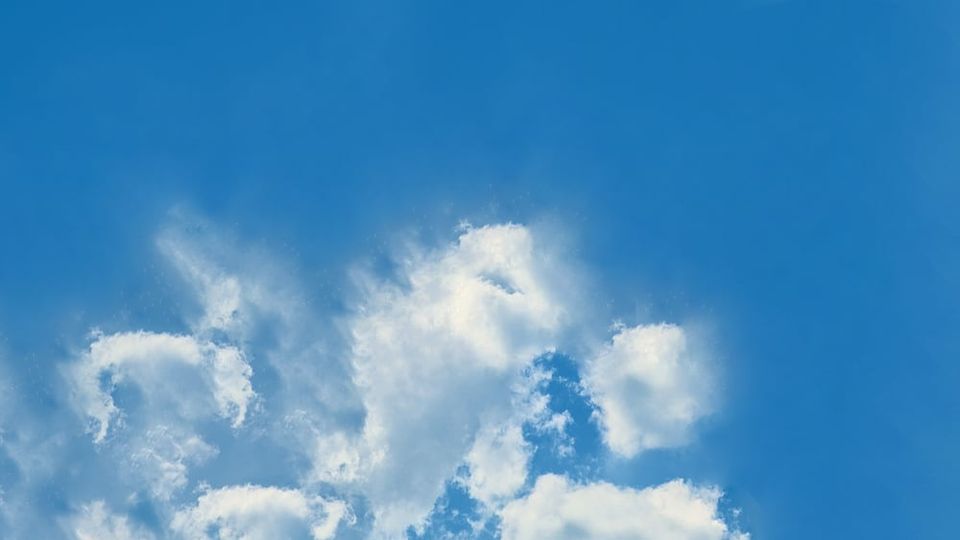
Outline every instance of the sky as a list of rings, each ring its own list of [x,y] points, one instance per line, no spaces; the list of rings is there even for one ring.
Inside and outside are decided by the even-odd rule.
[[[960,249],[960,152],[960,7],[936,1],[677,0],[593,4],[517,2],[167,3],[155,5],[4,2],[0,18],[0,537],[17,539],[528,538],[665,539],[956,538],[960,447]]]

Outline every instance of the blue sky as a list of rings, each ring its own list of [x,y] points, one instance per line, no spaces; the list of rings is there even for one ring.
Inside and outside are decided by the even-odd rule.
[[[344,538],[378,534],[377,508],[389,508],[393,468],[374,469],[349,489],[316,477],[318,439],[382,413],[392,445],[420,452],[414,412],[374,413],[391,399],[383,386],[352,393],[327,382],[379,364],[399,369],[429,352],[369,334],[370,358],[356,356],[357,331],[385,327],[417,301],[415,277],[472,268],[458,238],[502,241],[523,253],[526,232],[557,264],[530,269],[546,303],[570,315],[561,332],[537,304],[516,306],[520,335],[503,337],[516,351],[557,350],[517,371],[545,368],[554,378],[535,384],[574,418],[562,437],[519,413],[506,383],[491,375],[490,407],[535,446],[515,501],[479,507],[453,476],[423,536],[439,537],[472,511],[495,535],[501,507],[532,512],[536,477],[553,472],[584,489],[606,482],[627,495],[680,478],[724,491],[716,518],[757,538],[955,538],[960,428],[958,313],[960,263],[956,143],[960,142],[960,45],[955,36],[960,13],[950,2],[847,2],[728,0],[705,2],[618,2],[599,6],[547,3],[362,3],[269,5],[217,2],[157,6],[6,3],[0,11],[0,330],[3,517],[0,536],[17,538],[42,522],[49,538],[68,537],[97,517],[119,539],[122,528],[166,538],[176,511],[201,510],[199,497],[230,485],[279,489],[293,501],[341,501],[356,523],[337,530]],[[613,335],[662,323],[682,327],[710,375],[708,391],[679,380],[673,390],[705,407],[690,425],[662,427],[667,441],[624,458],[605,442],[602,382],[589,398],[569,388],[614,346]],[[257,400],[233,397],[225,411],[200,396],[171,419],[150,407],[167,399],[156,376],[178,384],[198,375],[180,366],[128,372],[111,397],[126,419],[114,438],[98,443],[88,432],[71,369],[94,356],[94,345],[141,330],[150,334],[140,347],[200,346],[243,355]],[[184,484],[165,500],[114,465],[120,457],[157,443],[156,423],[172,426],[180,448],[194,435],[215,450],[210,458],[196,445]],[[214,289],[235,282],[245,294],[236,308],[242,323],[212,321]],[[578,441],[573,459],[555,451],[565,435]],[[467,421],[474,413],[437,400]],[[238,428],[238,403],[251,406]],[[291,420],[306,409],[310,426]],[[477,274],[488,285],[501,277]]]

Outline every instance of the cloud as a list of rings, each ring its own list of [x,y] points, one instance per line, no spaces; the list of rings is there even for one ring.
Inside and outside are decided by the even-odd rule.
[[[253,362],[263,361],[262,367],[280,379],[284,391],[274,393],[272,408],[283,426],[294,420],[301,429],[328,431],[345,423],[358,423],[363,412],[350,375],[349,361],[337,346],[338,336],[332,321],[321,317],[312,308],[293,268],[284,265],[265,248],[243,246],[229,235],[214,228],[201,219],[183,212],[176,212],[157,238],[157,248],[183,280],[200,309],[188,318],[194,336],[230,343],[248,352]]]
[[[368,275],[362,278],[363,295],[349,326],[352,342],[351,359],[356,383],[367,415],[355,455],[340,446],[320,445],[330,451],[316,455],[316,464],[330,464],[330,455],[343,455],[350,464],[356,454],[363,465],[358,484],[371,503],[376,517],[376,535],[398,537],[408,525],[422,523],[438,496],[464,459],[481,429],[496,429],[513,417],[514,387],[534,358],[551,350],[572,315],[565,301],[563,286],[571,278],[549,244],[535,238],[528,228],[512,224],[465,229],[455,244],[434,251],[413,251],[400,261],[396,279],[388,282]],[[514,477],[521,475],[517,432],[509,427],[504,432],[483,431],[470,459],[477,468],[474,485],[487,498],[515,489],[515,477],[500,484],[486,473],[486,454],[497,451],[513,459]],[[321,480],[344,475],[341,468],[326,470],[316,471]]]
[[[171,523],[171,530],[187,540],[217,539],[222,540],[260,540],[310,538],[314,540],[324,540],[333,538],[341,521],[351,519],[346,504],[341,501],[308,495],[299,490],[251,485],[242,485],[210,490],[200,496],[195,506],[177,511]]]
[[[501,501],[510,498],[522,488],[526,479],[530,457],[530,444],[524,440],[521,425],[509,424],[499,428],[487,428],[480,431],[466,457],[466,464],[470,468],[466,483],[472,497],[488,506],[494,506]]]
[[[586,363],[583,381],[593,401],[599,406],[604,440],[613,451],[625,457],[631,457],[644,450],[677,446],[687,442],[692,425],[711,410],[711,380],[705,366],[691,351],[686,334],[682,328],[669,323],[622,328],[601,352]]]
[[[118,451],[136,474],[148,480],[155,496],[166,500],[176,491],[186,485],[188,465],[200,463],[215,455],[217,450],[195,433],[195,424],[211,418],[221,418],[237,429],[242,425],[256,396],[250,382],[252,370],[239,349],[202,340],[192,336],[139,331],[106,335],[96,334],[88,349],[75,361],[65,367],[75,409],[88,419],[93,441],[99,445],[122,424],[126,424],[119,437],[123,443]],[[134,393],[130,414],[118,408],[113,394],[123,387]]]
[[[503,540],[537,540],[548,538],[555,540],[580,540],[586,538],[594,540],[746,540],[748,536],[732,530],[718,515],[717,504],[722,494],[718,489],[710,487],[697,487],[681,480],[675,480],[658,486],[641,489],[621,488],[605,482],[582,485],[571,484],[564,476],[549,474],[540,477],[527,497],[513,501],[503,509],[501,530]]]
[[[64,533],[70,538],[77,540],[151,540],[155,538],[153,534],[146,530],[130,523],[127,517],[113,513],[101,499],[82,506],[73,516],[63,522]]]
[[[240,350],[231,346],[220,346],[191,336],[138,331],[95,336],[87,351],[68,369],[77,406],[91,421],[90,427],[95,442],[102,443],[121,412],[110,393],[118,384],[135,384],[152,415],[195,419],[216,415],[229,420],[234,428],[242,425],[255,394],[250,383],[251,369]]]
[[[512,388],[511,416],[502,422],[483,424],[476,434],[464,460],[467,470],[459,480],[467,489],[471,497],[482,504],[485,512],[494,511],[514,497],[523,487],[527,479],[534,446],[524,438],[524,426],[530,427],[540,433],[554,432],[562,438],[565,421],[564,416],[555,414],[549,408],[550,396],[542,392],[543,385],[553,374],[539,366],[532,365],[524,369]]]

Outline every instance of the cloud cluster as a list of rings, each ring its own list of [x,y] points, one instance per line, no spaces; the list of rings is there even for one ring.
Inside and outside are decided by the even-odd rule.
[[[299,429],[307,431],[325,431],[363,416],[363,411],[351,377],[349,359],[340,350],[332,351],[330,342],[340,339],[332,320],[320,316],[310,308],[293,269],[286,267],[262,247],[245,247],[197,218],[178,214],[176,219],[160,233],[156,242],[159,251],[174,268],[193,294],[191,299],[198,309],[188,316],[192,334],[200,339],[229,343],[244,350],[253,363],[278,378],[283,390],[271,396],[272,409],[287,417],[280,420],[286,424],[297,423]]]
[[[70,365],[70,379],[77,406],[90,419],[94,442],[103,443],[113,422],[121,414],[110,392],[118,385],[126,383],[137,386],[145,407],[152,416],[170,416],[177,420],[194,420],[215,414],[227,420],[236,428],[244,422],[249,406],[255,397],[250,381],[252,370],[241,351],[231,346],[223,346],[191,336],[139,331],[106,335],[98,334],[80,360]],[[164,421],[154,418],[153,423]]]
[[[532,468],[537,447],[527,433],[555,433],[558,450],[574,460],[569,411],[555,410],[543,383],[550,375],[536,362],[567,346],[585,354],[577,366],[585,399],[611,452],[628,459],[648,449],[679,446],[688,440],[697,421],[713,409],[711,376],[684,329],[671,323],[619,327],[607,343],[589,352],[598,339],[579,337],[581,329],[592,326],[574,263],[551,235],[517,224],[465,227],[454,242],[430,249],[407,245],[389,272],[356,272],[356,294],[347,315],[336,321],[311,309],[291,272],[260,251],[239,249],[206,228],[174,224],[160,235],[157,246],[188,285],[199,309],[186,315],[186,329],[179,333],[140,330],[93,334],[88,345],[63,367],[74,411],[85,420],[93,447],[112,456],[146,487],[158,534],[186,539],[331,538],[405,538],[409,529],[423,531],[438,500],[453,481],[478,505],[470,528],[500,523],[502,538],[630,538],[733,539],[738,534],[717,515],[720,490],[679,480],[644,490],[538,472]],[[105,501],[91,499],[65,523],[72,537],[149,538],[151,528],[129,516],[111,513]],[[219,471],[217,488],[204,483],[228,444],[233,453],[269,443],[274,467],[289,467],[279,484],[251,483],[235,471]]]
[[[538,356],[551,350],[570,313],[560,294],[551,284],[562,282],[564,269],[534,238],[528,229],[514,224],[466,230],[454,244],[443,249],[410,254],[393,281],[368,280],[356,315],[350,323],[353,376],[366,412],[359,455],[366,461],[360,486],[375,508],[377,533],[396,538],[410,525],[420,524],[460,464],[482,426],[503,424],[511,415],[512,390],[525,367]],[[479,487],[486,495],[502,489],[491,477]],[[481,433],[489,446],[504,447],[495,434]],[[320,473],[332,479],[340,470]],[[515,429],[504,434],[517,440]],[[322,463],[330,462],[328,456],[317,456]],[[471,454],[476,459],[485,449],[479,449]]]
[[[101,445],[116,431],[118,422],[124,424],[117,437],[119,452],[133,473],[148,482],[150,491],[158,498],[166,500],[186,485],[189,466],[204,462],[217,454],[217,449],[203,440],[197,432],[197,424],[218,417],[237,429],[242,425],[256,396],[249,381],[253,371],[240,350],[232,346],[223,346],[191,336],[139,331],[107,335],[96,334],[88,349],[66,368],[74,406],[87,420],[94,443]],[[133,411],[123,411],[115,402],[113,393],[125,389]]]
[[[686,334],[681,327],[670,324],[656,324],[620,329],[609,344],[585,365],[584,382],[593,400],[599,407],[605,441],[616,453],[629,458],[644,450],[676,446],[686,443],[693,424],[709,412],[711,407],[711,380],[704,364],[691,353]]]

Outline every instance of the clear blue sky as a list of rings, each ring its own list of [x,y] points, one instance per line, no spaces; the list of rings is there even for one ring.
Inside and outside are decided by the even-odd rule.
[[[301,3],[191,2],[158,5],[6,2],[0,12],[0,353],[23,405],[41,419],[65,406],[55,383],[58,366],[86,342],[89,331],[175,330],[180,298],[153,241],[175,208],[184,208],[244,242],[267,246],[296,270],[316,311],[339,310],[348,266],[383,249],[397,229],[449,239],[461,218],[477,224],[555,220],[575,235],[576,256],[605,291],[592,301],[629,322],[708,320],[722,378],[722,403],[687,447],[647,453],[606,473],[623,485],[643,486],[680,476],[721,486],[730,504],[742,509],[739,525],[757,539],[956,538],[960,447],[960,43],[960,7],[952,2],[893,1],[716,0],[587,4],[545,2]],[[32,490],[37,512],[65,513],[95,490],[76,472]],[[8,496],[27,484],[12,457],[0,462],[0,483]],[[79,467],[101,458],[81,432],[74,437]],[[132,513],[149,526],[151,509]]]

